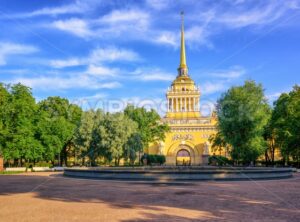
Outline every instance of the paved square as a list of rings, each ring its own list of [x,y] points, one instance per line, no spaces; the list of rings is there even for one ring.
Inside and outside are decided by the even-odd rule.
[[[261,181],[219,182],[205,182],[170,184],[161,184],[130,182],[106,181],[65,178],[59,173],[34,173],[23,175],[0,175],[0,221],[81,221],[122,221],[126,222],[133,221],[300,221],[300,175],[296,174],[294,178],[285,180]]]

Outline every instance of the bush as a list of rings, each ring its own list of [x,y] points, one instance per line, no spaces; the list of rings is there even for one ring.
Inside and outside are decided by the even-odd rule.
[[[143,159],[145,159],[146,157],[147,161],[147,165],[163,165],[166,161],[166,159],[164,155],[158,155],[146,154],[142,156],[141,160],[143,163]]]
[[[164,164],[166,161],[166,159],[164,155],[157,155],[157,160],[160,165]]]
[[[39,162],[34,165],[37,167],[50,167],[50,168],[54,166],[50,163],[46,162]]]
[[[214,156],[210,156],[209,159],[209,165],[216,165],[218,166],[229,165],[233,164],[231,163],[233,162],[226,157],[219,155],[212,155]]]

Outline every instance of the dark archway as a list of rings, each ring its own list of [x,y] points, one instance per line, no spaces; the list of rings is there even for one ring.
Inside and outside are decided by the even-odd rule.
[[[189,151],[185,149],[181,149],[177,152],[176,159],[176,165],[183,166],[187,166],[191,165],[191,156]]]

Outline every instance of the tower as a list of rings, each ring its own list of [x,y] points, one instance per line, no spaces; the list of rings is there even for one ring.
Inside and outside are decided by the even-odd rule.
[[[200,91],[190,76],[186,60],[185,40],[184,31],[184,20],[183,13],[181,13],[181,24],[180,59],[177,76],[167,91],[166,95],[167,103],[167,109],[166,116],[161,121],[169,125],[170,131],[166,133],[164,141],[151,143],[146,152],[150,154],[161,154],[166,156],[166,165],[206,165],[208,162],[208,158],[210,151],[209,137],[216,133],[216,127],[217,121],[215,117],[211,116],[201,116],[199,107]]]
[[[181,16],[181,36],[180,57],[180,61],[178,69],[178,74],[176,78],[172,83],[170,88],[168,90],[166,95],[167,99],[167,111],[166,118],[172,118],[179,119],[184,118],[191,119],[200,117],[199,106],[200,92],[199,88],[195,85],[194,81],[190,77],[188,71],[188,67],[186,61],[185,41],[184,36],[184,15],[182,11]]]

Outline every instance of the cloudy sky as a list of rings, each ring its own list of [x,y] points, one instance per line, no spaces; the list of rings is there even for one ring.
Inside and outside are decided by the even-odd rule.
[[[242,84],[244,80],[251,79],[263,84],[267,96],[271,103],[282,92],[288,91],[296,84],[300,84],[300,0],[224,0],[220,1],[202,0],[137,0],[133,1],[119,0],[112,1],[102,0],[83,0],[71,1],[49,0],[38,1],[0,0],[0,82],[15,83],[20,82],[31,87],[37,100],[56,95],[75,101],[85,99],[95,103],[98,99],[107,100],[141,101],[148,100],[164,100],[166,90],[176,76],[179,62],[180,11],[185,10],[185,18],[187,61],[190,75],[200,87],[202,101],[214,101],[230,86]]]

